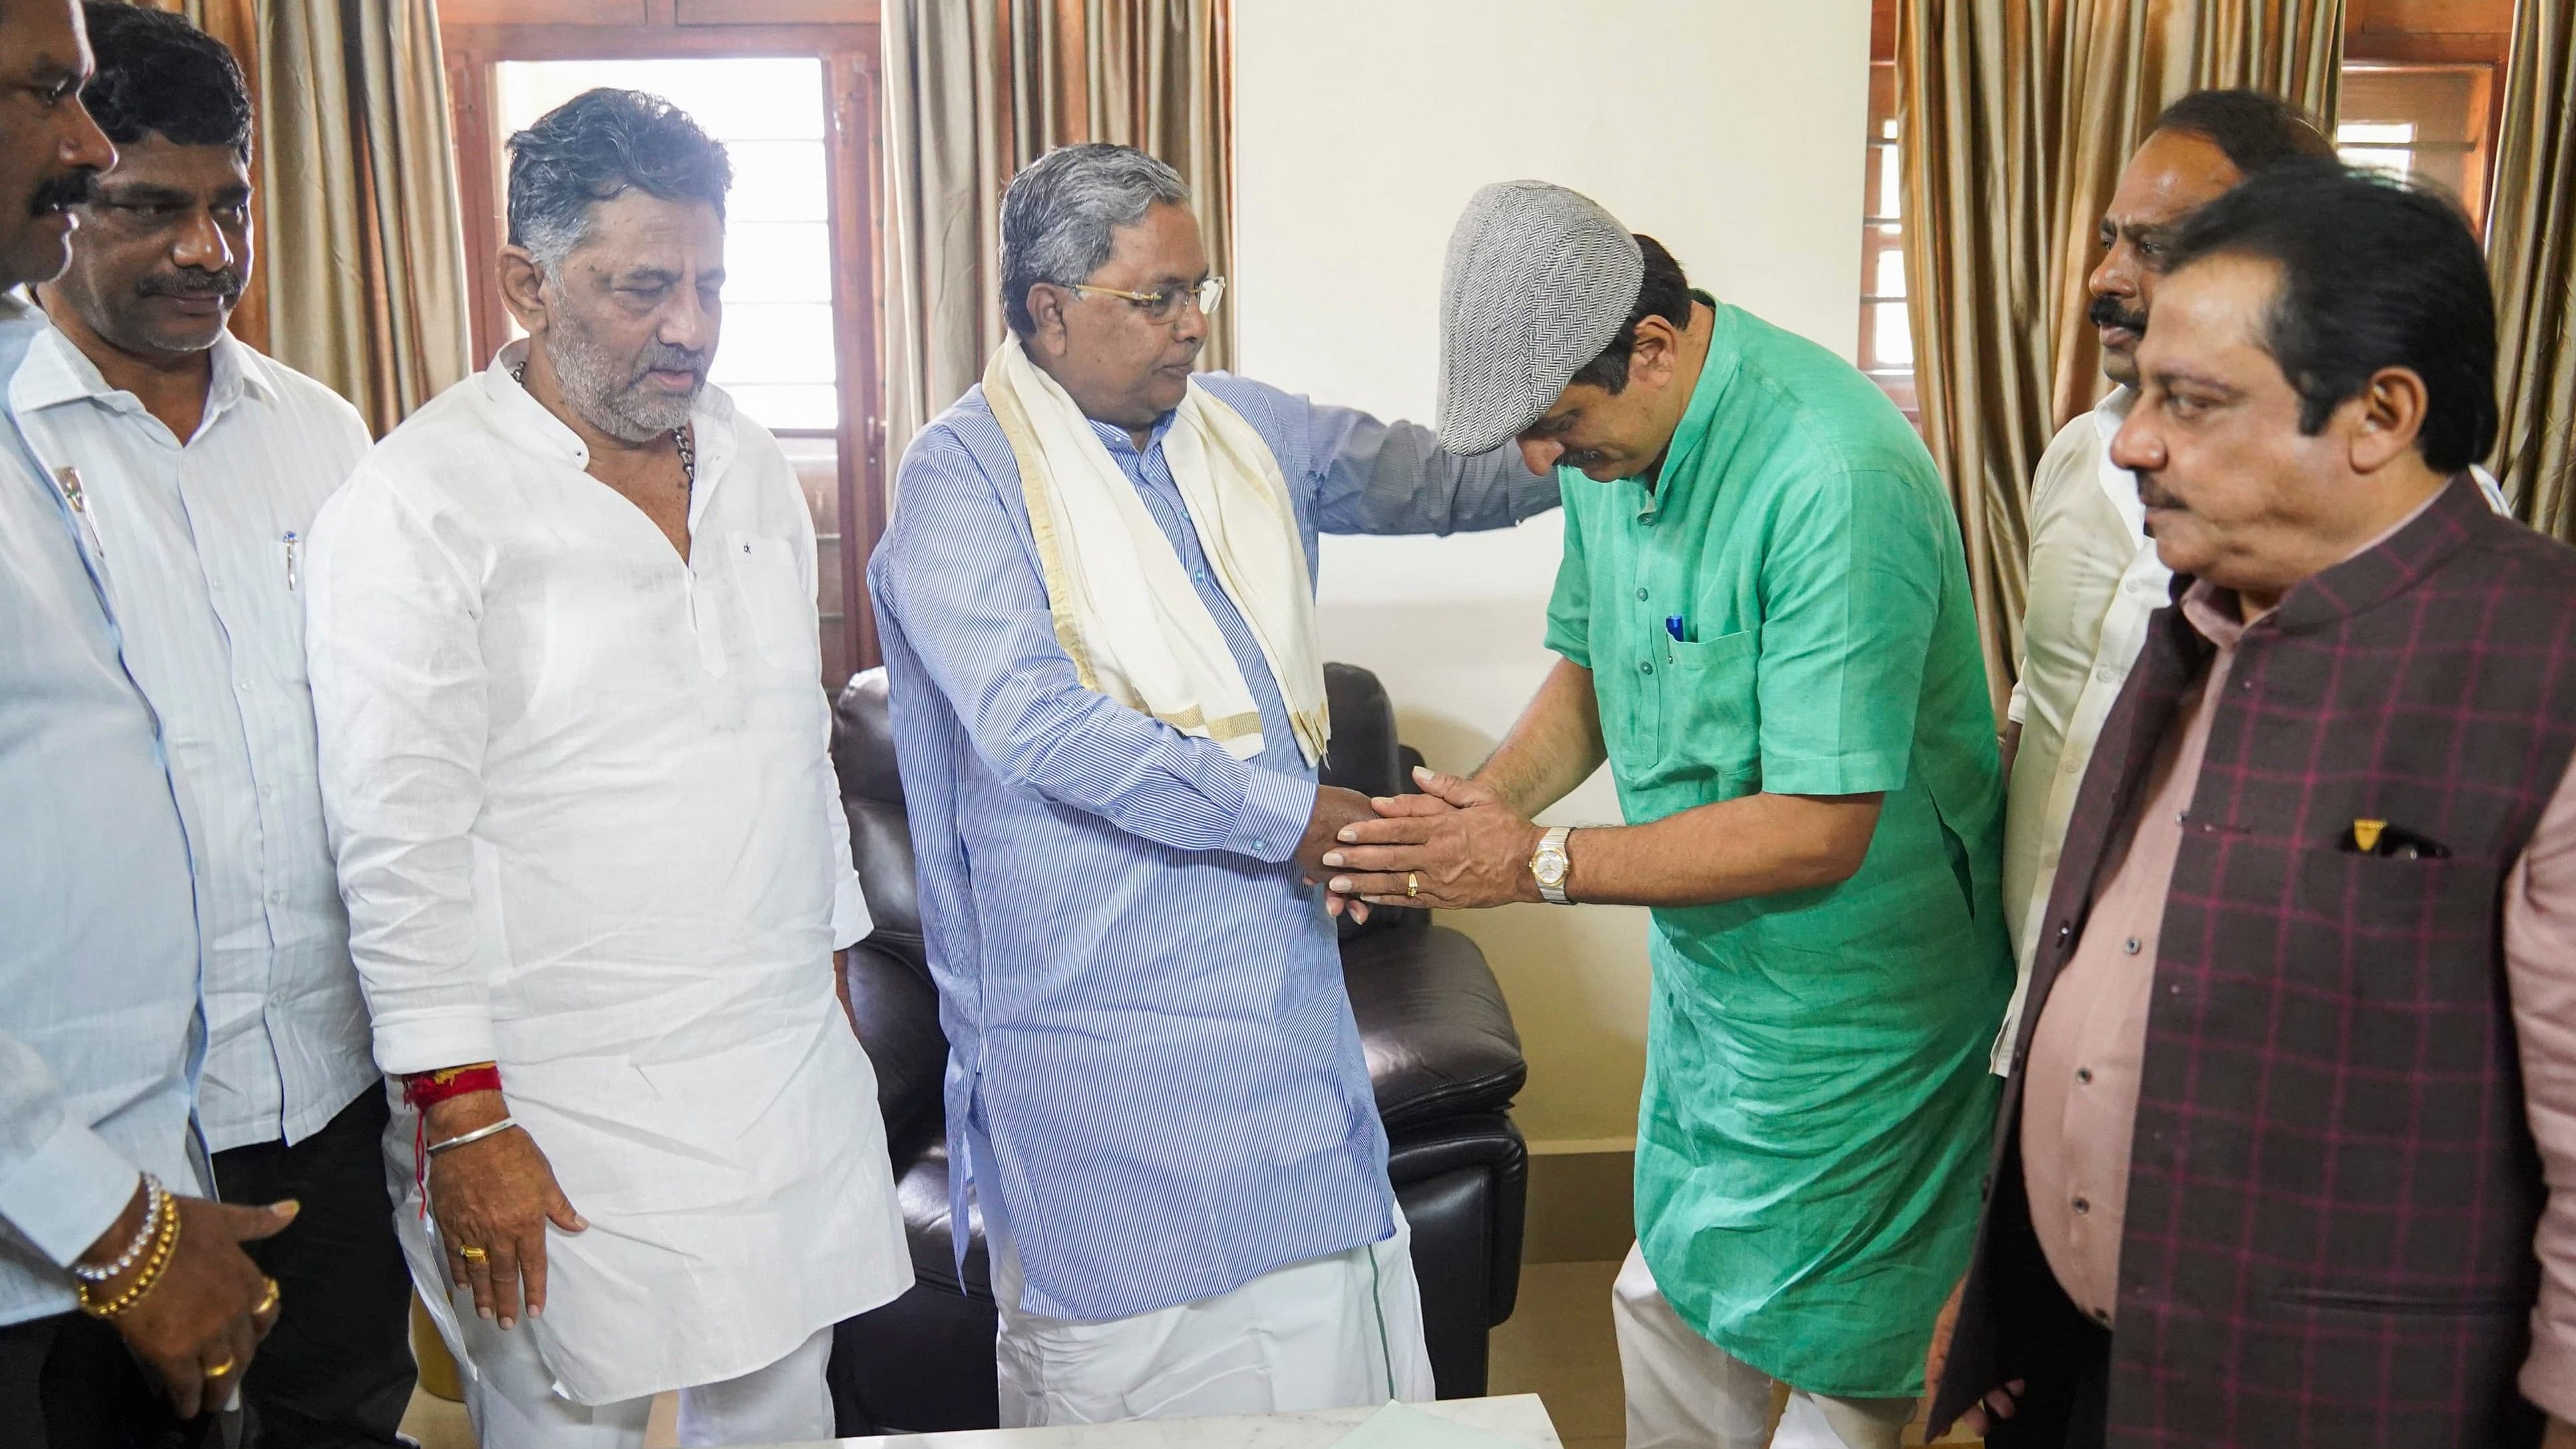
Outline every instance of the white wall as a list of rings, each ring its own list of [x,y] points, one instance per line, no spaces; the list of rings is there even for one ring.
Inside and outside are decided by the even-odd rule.
[[[1869,0],[1236,0],[1237,249],[1232,290],[1244,372],[1321,398],[1430,422],[1436,383],[1436,292],[1445,239],[1468,195],[1485,182],[1531,176],[1574,186],[1668,246],[1699,285],[1850,355],[1857,340]],[[1554,658],[1539,646],[1561,538],[1554,514],[1508,533],[1439,539],[1328,539],[1324,549],[1320,624],[1328,657],[1373,668],[1396,696],[1403,734],[1442,769],[1471,769],[1501,736]],[[1633,1134],[1648,999],[1643,911],[1517,906],[1442,918],[1478,938],[1509,995],[1532,1068],[1517,1114],[1536,1147],[1608,1148]],[[1548,818],[1565,823],[1615,823],[1618,807],[1605,771]]]

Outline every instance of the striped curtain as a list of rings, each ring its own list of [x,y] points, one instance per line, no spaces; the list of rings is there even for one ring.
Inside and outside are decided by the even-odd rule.
[[[2521,518],[2543,531],[2576,543],[2576,9],[2537,0],[2522,0],[2509,59],[2494,192],[2487,237],[2499,309],[2499,379],[2503,424],[2494,466]]]

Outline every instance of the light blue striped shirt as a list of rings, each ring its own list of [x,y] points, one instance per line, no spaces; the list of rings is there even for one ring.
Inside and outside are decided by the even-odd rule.
[[[355,409],[326,387],[223,334],[214,349],[205,418],[183,443],[132,394],[115,388],[58,328],[38,334],[8,390],[11,403],[43,457],[80,478],[88,528],[134,676],[157,714],[195,861],[208,1043],[197,1114],[209,1150],[308,1137],[379,1079],[321,810],[313,710],[305,669],[302,551],[319,507],[348,477],[372,441]]]
[[[1333,925],[1291,862],[1316,790],[1259,644],[1209,570],[1161,445],[1167,417],[1140,454],[1123,428],[1093,424],[1188,569],[1260,707],[1265,748],[1248,763],[1082,687],[1054,632],[1015,463],[978,387],[921,432],[902,460],[894,519],[871,564],[929,952],[950,1047],[949,1149],[988,1211],[1006,1212],[1025,1272],[1025,1311],[1085,1321],[1124,1317],[1229,1291],[1274,1268],[1381,1239],[1393,1230],[1385,1141],[1342,979]],[[1505,527],[1557,504],[1554,476],[1529,474],[1511,449],[1468,460],[1441,453],[1430,429],[1321,405],[1242,378],[1210,373],[1195,380],[1242,414],[1270,445],[1295,498],[1312,578],[1317,531],[1398,533]],[[990,1141],[990,1160],[969,1160],[969,1122]]]
[[[199,1192],[188,1121],[199,1042],[199,966],[186,843],[151,711],[124,668],[117,628],[73,530],[74,517],[11,413],[0,417],[0,1326],[72,1310],[76,1298],[65,1265],[105,1232],[133,1195],[138,1167],[156,1172],[173,1191]],[[12,375],[41,319],[0,298],[0,380]]]

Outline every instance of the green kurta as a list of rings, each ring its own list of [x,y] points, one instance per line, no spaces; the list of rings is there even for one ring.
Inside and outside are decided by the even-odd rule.
[[[1999,898],[2001,795],[1994,732],[1957,525],[1932,461],[1899,412],[1853,367],[1808,341],[1720,303],[1710,353],[1655,487],[1563,474],[1565,553],[1550,612],[1548,646],[1593,671],[1602,727],[1626,818],[1634,824],[1757,792],[1830,796],[1885,791],[1882,815],[1863,867],[1840,886],[1654,914],[1652,1010],[1636,1163],[1637,1234],[1658,1284],[1682,1317],[1728,1353],[1806,1392],[1868,1398],[1917,1394],[1931,1322],[1966,1263],[1996,1099],[1987,1056],[2014,977]]]

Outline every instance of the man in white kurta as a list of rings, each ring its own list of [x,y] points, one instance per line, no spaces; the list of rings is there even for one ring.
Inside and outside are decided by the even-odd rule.
[[[526,1295],[459,1288],[461,1260],[500,1269],[504,1244],[440,1241],[458,1214],[414,1187],[398,1213],[417,1284],[472,1376],[468,1399],[483,1447],[639,1444],[651,1395],[680,1389],[683,1441],[727,1444],[829,1436],[822,1372],[832,1324],[889,1300],[910,1282],[870,1067],[836,996],[833,955],[868,929],[827,751],[828,709],[817,679],[816,538],[798,483],[773,437],[702,380],[715,326],[693,283],[721,265],[721,211],[645,193],[667,170],[595,205],[566,251],[512,249],[540,334],[445,392],[379,444],[316,522],[309,564],[310,647],[327,804],[380,1066],[396,1076],[493,1063],[508,1114],[560,1191]],[[668,522],[603,479],[601,430],[617,419],[572,401],[586,366],[620,378],[614,316],[645,273],[680,273],[670,318],[644,317],[645,371],[693,372],[666,431],[679,450]],[[624,129],[621,147],[570,146],[576,160],[669,143],[673,111],[631,112],[644,98],[609,95],[563,127]],[[577,177],[587,197],[628,182]]]

